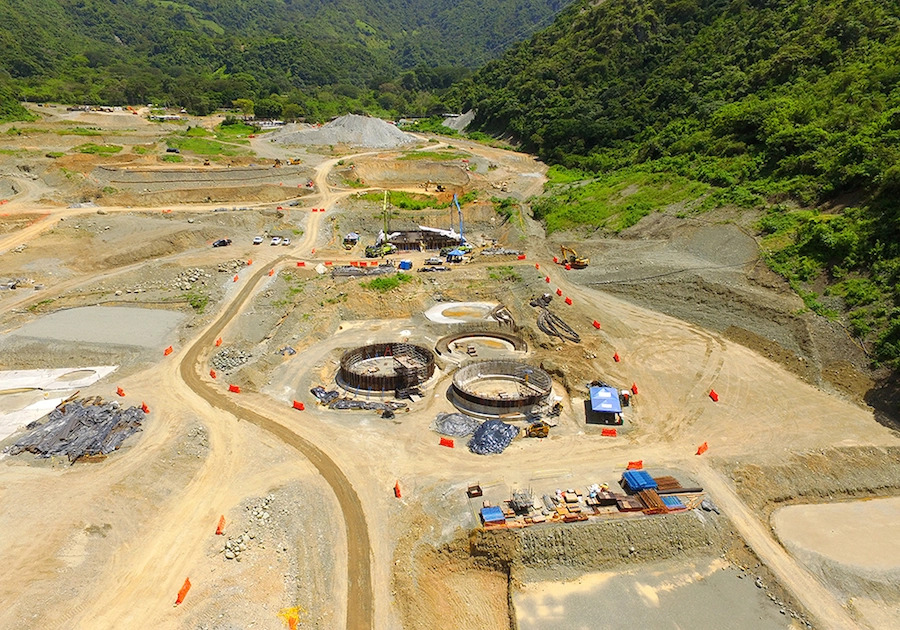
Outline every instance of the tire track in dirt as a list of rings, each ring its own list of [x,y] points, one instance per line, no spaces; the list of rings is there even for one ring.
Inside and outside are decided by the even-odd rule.
[[[371,547],[366,519],[361,500],[349,480],[334,461],[314,444],[278,422],[255,411],[244,407],[212,387],[201,378],[197,369],[202,353],[213,345],[215,340],[231,320],[239,314],[261,280],[268,277],[268,270],[284,263],[289,257],[281,256],[246,280],[245,286],[214,323],[187,350],[179,366],[180,377],[191,390],[212,406],[256,425],[298,451],[315,467],[332,489],[341,507],[343,515],[348,548],[346,626],[349,630],[368,629],[374,627],[374,597],[372,580]],[[313,239],[318,230],[310,228],[308,236]]]

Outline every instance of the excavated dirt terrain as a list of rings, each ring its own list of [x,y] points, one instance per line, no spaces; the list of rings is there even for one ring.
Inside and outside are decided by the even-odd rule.
[[[240,147],[268,160],[303,157],[298,169],[202,166],[202,157],[186,153],[177,169],[163,163],[165,136],[201,120],[158,126],[132,114],[76,114],[53,108],[35,131],[8,136],[12,153],[0,156],[0,191],[11,199],[0,208],[0,279],[19,280],[18,288],[0,290],[0,328],[7,334],[60,309],[108,305],[177,310],[183,322],[164,335],[173,352],[110,343],[62,342],[4,334],[0,364],[5,369],[118,364],[115,374],[80,393],[110,399],[121,386],[127,403],[146,402],[152,410],[145,430],[104,461],[66,466],[54,461],[0,456],[0,560],[8,570],[0,580],[0,626],[110,628],[139,623],[168,628],[279,628],[294,614],[302,627],[515,628],[515,593],[535,580],[561,582],[600,572],[655,571],[660,562],[706,563],[754,580],[793,627],[878,628],[895,603],[853,600],[860,587],[831,570],[812,569],[779,542],[768,518],[778,506],[898,495],[898,434],[891,429],[893,387],[867,368],[864,352],[838,325],[802,311],[799,299],[760,263],[750,218],[726,211],[698,219],[657,212],[615,239],[560,234],[548,241],[524,210],[505,220],[488,201],[494,195],[525,199],[541,191],[543,167],[531,157],[453,139],[447,150],[465,150],[468,162],[396,159],[409,152],[364,147],[354,156],[284,146],[261,136]],[[523,359],[550,372],[562,411],[547,440],[517,438],[501,456],[470,454],[462,440],[445,449],[428,427],[437,413],[454,410],[445,394],[460,356],[441,356],[422,397],[388,420],[372,412],[326,410],[308,392],[316,384],[332,388],[341,353],[364,344],[402,340],[432,348],[437,339],[471,326],[426,321],[424,310],[454,300],[504,303],[529,349]],[[471,243],[523,250],[528,258],[473,256],[447,273],[418,273],[432,252],[400,253],[415,265],[396,288],[380,291],[365,278],[332,277],[328,267],[364,260],[362,250],[381,229],[380,203],[356,198],[351,181],[424,193],[427,182],[455,187],[437,197],[477,190],[477,201],[464,204],[463,217]],[[537,493],[617,481],[626,462],[637,460],[701,486],[721,510],[484,532],[478,529],[481,499],[466,500],[465,487],[477,481],[496,506],[516,488],[533,487]],[[616,439],[583,422],[587,383],[597,378],[639,390]],[[581,336],[578,344],[542,333],[532,297],[552,293],[551,309]],[[394,211],[392,228],[455,225],[454,211]],[[550,261],[563,243],[592,258],[589,269],[568,272]],[[124,146],[111,158],[70,152],[86,141]],[[341,248],[342,236],[353,229],[363,236],[355,251]],[[186,576],[194,584],[183,605],[171,606]],[[75,126],[99,128],[99,136],[60,135]],[[134,181],[97,181],[96,175],[138,173]],[[273,235],[292,237],[289,247],[268,245]],[[443,151],[446,144],[421,141],[425,151]],[[228,247],[210,247],[219,238],[233,239]],[[225,537],[213,532],[224,514]],[[705,440],[710,451],[694,455]]]

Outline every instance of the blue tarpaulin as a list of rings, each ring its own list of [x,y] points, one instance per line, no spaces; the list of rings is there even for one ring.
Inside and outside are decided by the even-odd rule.
[[[661,498],[666,507],[673,510],[684,509],[685,505],[683,503],[678,497],[674,496],[663,496]]]
[[[484,524],[493,523],[500,523],[505,522],[505,517],[500,507],[486,507],[481,509],[481,518]]]
[[[590,398],[592,410],[596,412],[621,413],[622,411],[618,390],[612,387],[599,387],[595,386],[590,388]]]
[[[628,470],[623,473],[623,477],[629,490],[635,492],[652,489],[654,490],[658,487],[656,482],[645,470]]]

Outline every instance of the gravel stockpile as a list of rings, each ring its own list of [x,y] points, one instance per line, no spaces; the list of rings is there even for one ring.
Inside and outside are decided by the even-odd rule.
[[[415,137],[380,119],[352,114],[347,114],[321,127],[312,127],[298,130],[290,125],[273,137],[274,142],[287,145],[335,145],[342,144],[378,148],[394,148],[416,142]]]
[[[431,430],[443,435],[458,437],[464,437],[473,434],[482,421],[467,415],[458,413],[439,413],[430,426]]]
[[[210,363],[214,369],[227,373],[245,364],[252,358],[252,354],[235,348],[224,348],[210,358]]]

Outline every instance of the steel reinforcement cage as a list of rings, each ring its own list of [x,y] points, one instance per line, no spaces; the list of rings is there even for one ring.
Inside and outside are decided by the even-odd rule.
[[[431,378],[435,369],[435,356],[429,349],[416,345],[396,342],[373,344],[353,349],[343,355],[340,362],[339,380],[351,388],[359,390],[382,392],[418,386]],[[396,362],[393,375],[363,373],[354,369],[359,363],[375,358],[394,357],[401,359]],[[404,358],[410,359],[409,363],[417,364],[417,367],[411,368],[401,362]]]
[[[552,379],[545,371],[521,362],[505,360],[488,360],[471,363],[459,369],[454,376],[453,381],[454,394],[462,400],[475,405],[477,409],[522,410],[537,404],[551,393]],[[470,385],[487,379],[500,379],[513,381],[528,385],[535,392],[527,395],[501,397],[475,393]]]

